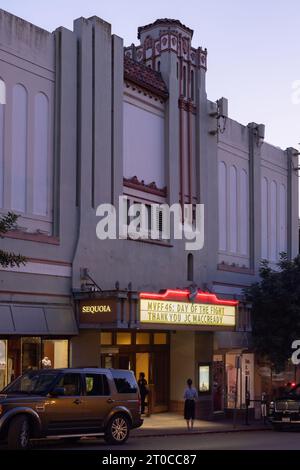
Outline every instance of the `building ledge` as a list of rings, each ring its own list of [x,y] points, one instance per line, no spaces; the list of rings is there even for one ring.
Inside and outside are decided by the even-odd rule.
[[[237,273],[250,275],[254,275],[255,273],[253,269],[247,267],[236,265],[230,265],[226,263],[220,263],[217,265],[217,269],[221,271],[232,272]]]
[[[19,240],[31,241],[39,243],[45,243],[55,245],[59,245],[60,241],[58,237],[52,236],[46,234],[38,233],[30,233],[18,230],[14,230],[8,232],[4,234],[4,238],[21,239]]]

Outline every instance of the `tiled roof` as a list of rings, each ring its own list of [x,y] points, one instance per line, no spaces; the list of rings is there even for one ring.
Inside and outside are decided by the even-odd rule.
[[[125,56],[124,59],[124,78],[129,81],[134,83],[160,96],[165,99],[168,97],[168,90],[160,72],[158,72],[143,64],[138,63],[130,58]]]
[[[164,18],[162,19],[158,19],[154,22],[138,28],[138,39],[140,39],[140,34],[145,30],[153,27],[158,25],[169,26],[177,26],[182,28],[186,30],[192,37],[194,31],[183,24],[178,20],[174,19]]]

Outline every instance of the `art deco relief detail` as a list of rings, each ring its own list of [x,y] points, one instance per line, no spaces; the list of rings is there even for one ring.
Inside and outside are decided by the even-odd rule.
[[[207,50],[200,47],[198,49],[191,47],[191,42],[190,37],[179,34],[173,31],[171,33],[167,32],[162,32],[158,40],[154,41],[151,36],[147,36],[144,42],[141,46],[136,47],[132,45],[125,49],[125,55],[139,62],[145,61],[146,60],[158,58],[162,52],[168,51],[176,53],[179,58],[182,58],[196,67],[207,69]]]

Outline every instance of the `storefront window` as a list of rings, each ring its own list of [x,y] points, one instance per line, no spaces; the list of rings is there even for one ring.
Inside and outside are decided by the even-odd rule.
[[[158,345],[167,344],[167,334],[165,333],[154,333],[154,344]]]
[[[250,408],[254,406],[254,402],[251,400],[254,400],[254,354],[242,354],[241,371],[241,378],[242,382],[241,387],[241,396],[242,406],[245,406],[246,402],[246,391],[248,391],[250,395]]]
[[[4,340],[0,340],[0,391],[5,387],[7,379],[7,342]]]
[[[117,344],[120,345],[131,345],[131,333],[125,332],[121,332],[123,333],[117,333]]]
[[[11,338],[7,340],[7,382],[8,384],[16,378],[21,374],[21,338]]]
[[[136,344],[139,345],[146,345],[150,344],[150,334],[148,333],[136,333]]]
[[[68,368],[68,340],[43,340],[42,345],[42,359],[41,364],[42,368]]]
[[[226,354],[226,365],[227,387],[227,408],[234,408],[236,403],[237,408],[245,407],[246,397],[246,386],[250,395],[250,400],[254,399],[254,358],[253,354]],[[252,401],[250,403],[250,407],[254,406]]]
[[[40,369],[41,363],[40,365],[41,346],[41,337],[27,337],[22,339],[21,359],[22,369],[22,373],[28,370]]]
[[[235,408],[235,400],[237,400],[237,405],[239,408],[239,393],[236,398],[236,388],[238,387],[240,380],[239,369],[237,372],[236,365],[236,360],[237,354],[226,354],[226,365],[227,387],[227,408]]]
[[[112,343],[112,333],[110,332],[101,332],[100,335],[100,344],[103,345],[111,345]]]

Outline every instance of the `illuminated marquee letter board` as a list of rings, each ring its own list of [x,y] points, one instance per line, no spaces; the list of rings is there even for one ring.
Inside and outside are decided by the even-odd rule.
[[[189,299],[189,291],[185,290],[181,291],[177,290],[167,290],[164,294],[140,293],[140,320],[141,324],[171,325],[177,326],[214,327],[218,328],[227,327],[234,327],[236,323],[236,312],[238,300],[228,300],[218,299],[215,294],[205,293],[199,291],[192,302]]]

